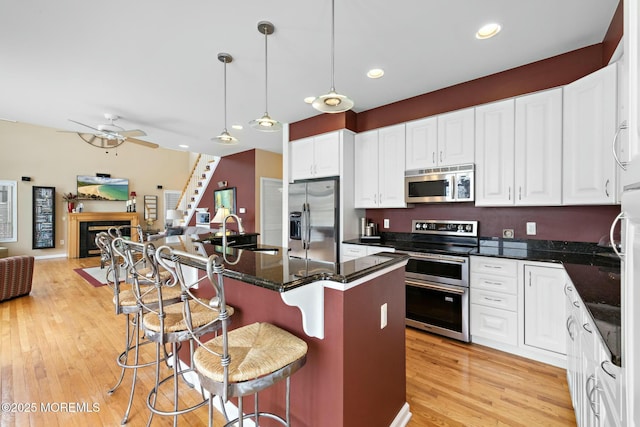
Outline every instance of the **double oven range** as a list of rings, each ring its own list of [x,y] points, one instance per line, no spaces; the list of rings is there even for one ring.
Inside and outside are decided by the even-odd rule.
[[[410,250],[400,250],[409,255],[405,276],[406,288],[406,325],[463,341],[469,343],[469,254],[478,247],[478,221],[453,221],[413,220]]]

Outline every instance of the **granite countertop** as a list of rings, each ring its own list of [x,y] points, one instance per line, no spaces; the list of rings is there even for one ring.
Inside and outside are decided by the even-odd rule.
[[[342,263],[335,263],[301,259],[289,256],[286,248],[259,244],[236,247],[228,247],[224,253],[222,246],[204,242],[198,242],[189,236],[180,235],[167,237],[153,242],[156,248],[166,245],[175,250],[201,256],[201,260],[188,263],[194,267],[201,269],[206,269],[206,262],[208,257],[215,254],[220,256],[225,267],[224,276],[232,278],[261,287],[279,292],[284,292],[320,280],[329,280],[341,283],[350,283],[382,269],[405,262],[407,257],[401,254],[387,253],[381,253]]]
[[[470,251],[469,255],[496,257],[530,261],[559,263],[563,265],[574,286],[594,321],[597,330],[610,352],[614,364],[621,366],[621,316],[620,307],[621,297],[620,274],[620,260],[610,248],[601,247],[594,243],[492,238],[480,238],[477,250]],[[370,240],[352,239],[343,243],[389,247],[406,251],[420,251],[421,242],[412,241],[409,233],[383,233],[380,239]]]

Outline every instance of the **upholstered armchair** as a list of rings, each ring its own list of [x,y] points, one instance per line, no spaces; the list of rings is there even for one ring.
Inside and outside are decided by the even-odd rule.
[[[34,264],[34,256],[12,256],[0,259],[0,302],[12,298],[29,294],[32,287],[32,283]]]

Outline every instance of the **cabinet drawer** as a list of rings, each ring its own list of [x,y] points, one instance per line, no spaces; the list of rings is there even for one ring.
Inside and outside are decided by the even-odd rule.
[[[470,279],[471,284],[470,285],[472,289],[484,290],[506,293],[513,295],[517,294],[517,277],[510,277],[476,273],[472,272]]]
[[[471,257],[471,272],[483,273],[491,275],[495,275],[515,277],[517,276],[517,262],[512,260],[488,257]]]
[[[471,322],[470,327],[472,338],[475,336],[482,337],[507,344],[517,346],[517,313],[515,312],[488,307],[476,304],[471,304]]]
[[[517,296],[515,295],[494,292],[476,289],[471,289],[470,292],[472,304],[478,304],[489,307],[512,311],[517,311]]]

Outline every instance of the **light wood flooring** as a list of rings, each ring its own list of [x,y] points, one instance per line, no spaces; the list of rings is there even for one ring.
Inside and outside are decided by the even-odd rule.
[[[32,295],[0,303],[0,400],[4,407],[0,415],[0,426],[119,426],[127,403],[130,378],[128,373],[122,386],[110,397],[105,391],[113,385],[119,373],[114,358],[123,345],[124,317],[114,315],[109,287],[94,288],[72,270],[97,265],[97,258],[75,260],[55,259],[36,261]],[[461,343],[407,328],[407,398],[413,415],[408,427],[440,426],[575,426],[564,370],[510,355],[481,346]],[[153,371],[147,368],[139,370],[140,377],[128,426],[145,426],[149,415],[144,400],[153,383]],[[180,426],[206,426],[207,409],[201,408],[180,418]],[[180,395],[184,403],[193,403],[200,397],[197,392],[190,390]],[[152,426],[171,425],[171,420],[155,416]],[[71,412],[72,405],[83,405],[96,410],[89,412]],[[23,412],[6,411],[6,404],[13,404],[10,409]]]

